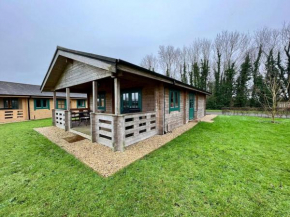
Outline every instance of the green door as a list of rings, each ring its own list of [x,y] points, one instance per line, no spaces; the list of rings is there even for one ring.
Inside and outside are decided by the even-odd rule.
[[[192,93],[189,93],[189,120],[193,120],[194,118],[194,96],[196,96]]]

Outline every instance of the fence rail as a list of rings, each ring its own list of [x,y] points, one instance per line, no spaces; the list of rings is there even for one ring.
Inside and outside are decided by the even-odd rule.
[[[155,111],[150,113],[146,113],[127,115],[124,117],[125,125],[124,123],[125,129],[125,146],[128,146],[132,144],[157,134],[156,119],[156,115]]]
[[[19,121],[24,120],[24,116],[23,111],[22,109],[4,109],[2,110],[1,108],[0,113],[0,121],[3,120],[4,122],[15,121]]]

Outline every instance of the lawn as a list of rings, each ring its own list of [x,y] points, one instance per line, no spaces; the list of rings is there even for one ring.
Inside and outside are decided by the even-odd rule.
[[[141,216],[290,216],[290,120],[279,120],[280,124],[271,124],[265,119],[254,117],[226,116],[218,116],[213,123],[200,123],[195,127],[167,144],[158,150],[108,178],[103,178],[81,163],[76,159],[33,130],[36,127],[47,126],[51,125],[51,120],[44,120],[0,125],[0,216]]]

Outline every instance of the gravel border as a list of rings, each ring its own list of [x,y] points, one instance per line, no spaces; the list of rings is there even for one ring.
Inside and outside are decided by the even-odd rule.
[[[155,150],[159,148],[178,136],[195,126],[198,122],[190,122],[175,129],[170,133],[163,135],[156,135],[145,140],[139,142],[126,148],[125,152],[115,152],[111,149],[103,145],[98,144],[94,143],[87,139],[72,143],[65,141],[64,138],[76,135],[68,131],[67,132],[62,129],[52,126],[51,127],[35,128],[34,130],[38,132],[46,137],[51,141],[56,144],[69,153],[73,155],[81,161],[90,167],[95,171],[101,175],[105,177],[111,176],[118,171]],[[200,121],[210,122],[217,116],[212,115],[206,116]]]

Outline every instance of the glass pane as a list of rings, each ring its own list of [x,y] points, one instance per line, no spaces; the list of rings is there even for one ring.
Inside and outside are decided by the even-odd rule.
[[[132,93],[132,108],[138,108],[138,92],[134,92],[136,93]]]
[[[43,108],[46,108],[47,106],[47,100],[45,99],[41,101],[43,102]]]
[[[9,101],[10,100],[6,99],[4,101],[4,108],[9,108]]]
[[[123,93],[123,106],[124,108],[128,108],[129,106],[129,93]]]
[[[65,107],[65,101],[63,100],[59,100],[58,103],[58,108],[60,109],[64,109]]]
[[[40,99],[36,99],[36,107],[39,108],[41,107],[41,100]]]
[[[101,107],[104,107],[105,105],[105,99],[103,98],[101,98]]]
[[[171,108],[174,107],[174,92],[171,92],[170,97],[170,106]]]
[[[179,103],[178,100],[178,92],[175,92],[175,108],[178,108]]]

